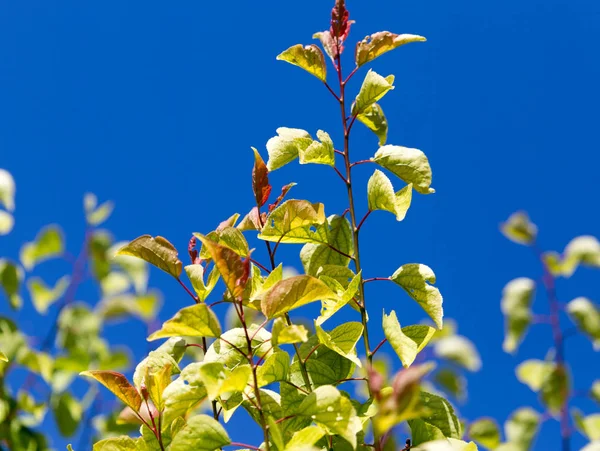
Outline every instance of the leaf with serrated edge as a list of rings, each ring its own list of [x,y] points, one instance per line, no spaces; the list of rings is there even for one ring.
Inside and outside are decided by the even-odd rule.
[[[178,251],[169,241],[162,237],[158,236],[155,238],[149,235],[143,235],[123,247],[118,251],[117,255],[127,255],[137,257],[142,259],[164,271],[178,279],[182,270],[182,263],[178,258]]]
[[[335,159],[334,146],[329,134],[321,130],[317,130],[317,136],[320,141],[314,141],[305,149],[299,148],[299,158],[300,164],[322,164],[331,166],[335,166]]]
[[[212,310],[205,304],[195,304],[195,305],[183,308],[163,324],[162,328],[149,336],[147,341],[153,341],[162,338],[183,336],[196,337],[219,337],[221,334],[221,328],[218,319]]]
[[[425,311],[432,318],[438,329],[442,329],[443,309],[443,299],[439,290],[428,283],[436,283],[435,273],[428,266],[421,264],[404,264],[389,278],[402,287],[409,295],[413,299],[418,302]]]
[[[383,328],[386,338],[401,360],[405,368],[408,368],[414,361],[419,352],[425,347],[436,331],[433,327],[422,325],[409,326],[402,328],[397,318],[395,311],[391,311],[389,315],[383,314]]]

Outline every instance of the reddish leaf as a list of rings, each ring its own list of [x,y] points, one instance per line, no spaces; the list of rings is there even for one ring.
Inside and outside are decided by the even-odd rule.
[[[296,185],[296,183],[291,183],[289,184],[284,186],[280,195],[276,200],[274,203],[269,205],[269,212],[270,212],[274,209],[280,204],[287,194],[292,187]],[[264,220],[263,218],[263,222],[264,224]]]
[[[257,150],[253,148],[255,159],[254,168],[253,166],[252,175],[253,189],[258,207],[262,207],[267,201],[271,192],[272,188],[269,183],[267,167]]]
[[[198,251],[195,249],[197,241],[195,237],[196,236],[192,236],[188,244],[188,253],[190,257],[192,264],[199,264],[198,257]]]
[[[345,0],[337,0],[332,12],[330,33],[337,41],[337,48],[334,49],[334,58],[337,58],[344,50],[343,44],[349,33],[351,24],[355,22],[349,20],[349,13],[345,6]]]

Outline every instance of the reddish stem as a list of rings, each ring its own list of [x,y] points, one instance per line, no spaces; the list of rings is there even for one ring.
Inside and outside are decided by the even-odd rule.
[[[372,358],[381,347],[383,344],[387,342],[387,338],[384,338],[376,347],[372,352],[371,355]]]
[[[369,216],[372,212],[372,210],[368,210],[367,212],[362,219],[358,225],[356,230],[357,234],[360,230],[362,226],[365,221]]]
[[[199,303],[199,300],[197,296],[182,282],[180,278],[175,279],[179,282],[179,283],[190,296],[194,299],[195,303]]]
[[[256,450],[260,451],[260,448],[250,445],[239,442],[231,442],[228,446],[234,446],[251,449],[252,450]]]

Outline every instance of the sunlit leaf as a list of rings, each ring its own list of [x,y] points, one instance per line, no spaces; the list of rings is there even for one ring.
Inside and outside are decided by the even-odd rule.
[[[476,444],[472,442],[467,442],[453,438],[449,438],[447,439],[435,440],[423,443],[419,446],[415,448],[410,448],[416,451],[478,451]]]
[[[352,106],[352,113],[357,115],[365,112],[372,105],[377,102],[389,91],[393,89],[394,78],[393,74],[387,77],[384,77],[371,70],[369,70],[365,78],[355,101]]]
[[[143,442],[143,439],[140,438],[136,439],[126,436],[122,436],[118,437],[114,437],[106,439],[100,441],[95,443],[93,447],[93,451],[145,451],[146,447]]]
[[[106,221],[110,216],[114,208],[114,203],[110,201],[107,201],[98,206],[97,196],[91,193],[87,193],[84,197],[84,207],[88,224],[92,226],[97,226]]]
[[[357,115],[357,119],[373,132],[379,138],[379,146],[382,146],[386,144],[388,131],[388,123],[382,108],[379,104],[374,103],[368,107],[361,113]]]
[[[252,175],[253,189],[256,201],[259,207],[263,206],[267,201],[271,192],[272,188],[269,183],[267,167],[259,153],[255,148],[252,148],[255,160]]]
[[[21,282],[24,277],[23,270],[15,264],[5,259],[0,259],[0,285],[10,304],[13,309],[20,309],[23,303],[22,299],[19,293]]]
[[[14,180],[12,176],[8,171],[4,169],[0,169],[0,205],[3,206],[10,212],[14,211],[15,205],[14,199],[15,197],[16,186]]]
[[[585,335],[589,337],[593,344],[594,350],[600,350],[600,310],[598,306],[593,303],[588,299],[584,297],[578,297],[568,303],[566,309],[570,316],[577,326]]]
[[[63,392],[53,400],[54,408],[54,415],[59,431],[63,437],[72,437],[77,430],[83,415],[83,405],[68,392]]]
[[[526,278],[517,278],[508,283],[503,290],[501,305],[502,311],[505,317],[505,338],[503,344],[503,349],[507,352],[514,353],[522,341],[524,336],[531,321],[531,312],[530,308],[534,297],[535,289],[535,283],[532,279]]]
[[[487,448],[492,449],[496,448],[500,444],[501,438],[499,428],[495,420],[488,418],[482,418],[470,423],[468,431],[468,436],[474,440],[480,443]]]
[[[0,361],[8,362],[9,360],[7,356],[1,351],[0,352]]]
[[[351,226],[348,220],[344,217],[336,215],[330,215],[322,226],[318,227],[315,233],[309,234],[316,243],[307,243],[301,250],[300,257],[306,273],[315,276],[319,275],[321,268],[327,265],[334,265],[338,266],[338,271],[344,271],[351,260],[348,256],[354,254],[354,246],[352,230]],[[345,255],[341,254],[341,250]]]
[[[317,136],[320,142],[315,140],[306,148],[299,147],[298,151],[300,164],[322,164],[331,166],[335,166],[335,159],[334,146],[329,134],[321,130],[317,130]]]
[[[441,293],[436,287],[428,284],[436,282],[435,274],[428,266],[421,264],[404,264],[389,278],[399,285],[408,293],[410,297],[417,301],[434,322],[440,330],[442,327],[443,310],[442,306],[443,300]]]
[[[243,328],[235,328],[229,330],[222,334],[223,340],[216,339],[209,347],[204,358],[204,362],[219,362],[229,368],[233,368],[241,364],[247,363],[245,356],[242,356],[232,345],[241,350],[247,350],[247,344],[245,332]],[[255,357],[260,358],[269,356],[272,351],[272,347],[270,341],[271,335],[267,330],[263,328],[257,331],[257,326],[249,326],[248,331],[250,337],[253,337],[252,342]]]
[[[182,336],[197,337],[217,337],[221,335],[221,328],[218,319],[212,310],[205,304],[197,304],[184,308],[178,311],[175,316],[165,322],[160,330],[156,331],[148,337],[148,341],[152,341],[161,338]]]
[[[519,446],[519,449],[528,449],[537,433],[540,421],[540,415],[534,410],[528,407],[516,409],[504,425],[506,440]]]
[[[314,277],[306,275],[302,275],[280,281],[268,292],[261,303],[261,310],[267,318],[273,318],[281,315],[289,311],[309,303],[323,299],[336,298],[336,294],[331,291],[323,282]]]
[[[162,394],[165,405],[165,411],[164,416],[165,424],[168,424],[176,418],[180,416],[184,416],[207,397],[207,392],[202,380],[199,369],[202,363],[191,363],[183,369],[179,377],[166,387]]]
[[[418,192],[422,194],[430,194],[436,191],[431,187],[432,179],[432,171],[428,159],[422,151],[417,149],[391,145],[386,145],[379,148],[373,158],[376,163],[392,172],[398,177],[408,184],[413,184],[413,188]]]
[[[326,433],[324,429],[316,425],[312,425],[295,432],[290,440],[283,451],[305,451],[317,443]]]
[[[470,371],[479,371],[481,367],[481,360],[478,352],[474,344],[468,339],[460,335],[454,335],[440,340],[435,343],[434,350],[436,356],[443,359],[449,360]]]
[[[319,39],[327,55],[328,55],[332,62],[335,62],[335,56],[337,53],[336,47],[335,40],[329,30],[320,32],[313,34],[313,39]]]
[[[506,222],[501,225],[501,230],[505,237],[518,244],[530,245],[535,242],[537,234],[537,226],[531,222],[526,212],[516,212],[511,215]]]
[[[458,438],[462,437],[461,425],[450,403],[442,397],[421,391],[421,403],[428,413],[420,418],[422,421],[436,428],[447,438]],[[421,436],[417,438],[413,434],[414,444],[416,445],[436,437],[425,437]],[[413,429],[413,420],[409,420],[409,424]]]
[[[268,171],[274,171],[289,163],[298,157],[300,151],[305,149],[312,144],[313,140],[310,134],[304,130],[282,127],[276,130],[278,135],[268,140],[266,146],[269,157],[267,164]]]
[[[398,221],[402,221],[405,217],[411,203],[412,197],[412,184],[408,185],[401,190],[395,193],[391,182],[387,176],[380,170],[376,170],[369,180],[368,185],[368,202],[369,210],[384,210],[395,214]]]
[[[353,277],[346,287],[332,277],[324,275],[328,271],[321,271],[319,274],[321,280],[327,284],[331,289],[337,293],[338,297],[335,299],[322,299],[322,304],[321,313],[316,322],[317,325],[321,325],[343,307],[351,302],[358,292],[360,287],[361,279],[361,273],[354,275],[351,271],[350,273]]]
[[[18,363],[19,363],[34,373],[39,374],[48,384],[51,380],[54,367],[54,361],[51,355],[47,353],[30,349],[22,350],[17,359]]]
[[[579,265],[588,266],[594,268],[600,268],[600,243],[594,236],[579,236],[570,241],[563,252],[563,259],[560,266],[562,274],[566,277],[570,277],[575,271]]]
[[[178,279],[182,270],[182,263],[178,258],[178,251],[169,241],[162,237],[158,236],[155,238],[149,235],[143,235],[127,244],[118,251],[118,255],[127,255],[137,257],[142,259],[164,271]]]
[[[271,354],[257,370],[257,376],[258,386],[261,387],[268,385],[274,382],[287,380],[289,368],[290,368],[290,357],[286,352],[280,351]]]
[[[326,81],[326,66],[323,54],[319,48],[314,44],[303,46],[300,43],[289,48],[277,56],[277,60],[282,60],[297,66],[305,70],[319,79],[324,82]]]
[[[600,440],[600,413],[584,416],[578,409],[573,409],[572,414],[575,424],[578,430],[589,440],[593,441]]]
[[[316,332],[319,342],[323,345],[351,361],[361,368],[362,364],[356,354],[356,344],[362,335],[364,329],[362,324],[357,322],[347,322],[337,327],[333,330],[329,332],[325,332],[319,325],[315,323]]]
[[[12,214],[2,210],[0,210],[0,236],[7,235],[11,232],[14,226],[14,218]]]
[[[399,35],[387,31],[382,31],[370,35],[357,43],[355,54],[355,60],[358,67],[375,59],[385,53],[405,44],[415,42],[423,42],[427,40],[423,37],[418,35],[404,34]]]
[[[308,243],[312,242],[321,243],[327,238],[320,235],[315,232],[315,227],[326,222],[323,204],[313,204],[304,200],[288,200],[271,212],[267,218],[267,222],[258,237],[263,240],[276,242],[289,243]]]
[[[61,229],[55,225],[50,225],[42,229],[36,236],[35,241],[26,243],[21,247],[20,254],[20,259],[25,269],[29,271],[37,264],[41,262],[61,255],[64,251],[64,243]]]
[[[172,375],[180,374],[180,370],[178,364],[185,352],[186,348],[186,344],[185,340],[179,337],[171,337],[155,350],[150,352],[147,357],[140,362],[136,367],[133,377],[134,386],[139,389],[142,385],[145,377],[148,372],[153,373],[167,365],[170,365]]]
[[[600,404],[600,379],[598,379],[593,382],[590,392],[590,393],[592,397],[596,402]]]
[[[293,325],[287,325],[283,319],[278,318],[273,322],[272,333],[272,339],[271,341],[274,346],[304,342],[306,342],[308,338],[308,331],[304,326],[292,324]]]
[[[404,367],[409,367],[414,361],[419,352],[425,347],[435,332],[433,327],[422,325],[409,326],[402,328],[397,318],[395,311],[391,311],[389,315],[383,314],[383,331],[388,341],[401,360]]]
[[[85,371],[81,373],[81,375],[95,379],[103,385],[119,398],[124,403],[135,411],[139,411],[142,401],[140,394],[134,386],[130,384],[126,377],[122,374],[110,371],[99,371]]]
[[[51,288],[46,285],[40,277],[32,277],[27,280],[27,287],[34,306],[40,315],[46,314],[49,306],[63,296],[69,284],[70,278],[69,276],[63,276],[55,283],[54,287]]]
[[[199,300],[204,302],[214,288],[220,276],[218,270],[214,269],[209,273],[206,282],[204,279],[204,267],[199,264],[185,265],[185,271]]]

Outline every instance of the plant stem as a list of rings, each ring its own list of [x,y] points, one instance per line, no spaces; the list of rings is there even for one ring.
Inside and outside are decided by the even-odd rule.
[[[346,182],[351,224],[353,232],[354,252],[354,261],[357,274],[361,272],[361,266],[359,248],[359,229],[357,226],[356,216],[351,175],[351,164],[349,146],[350,128],[346,114],[345,91],[345,84],[342,73],[341,58],[339,54],[339,39],[337,39],[338,50],[337,63],[337,69],[340,93],[339,98],[340,107],[344,136],[344,148],[343,153],[346,172]],[[361,281],[359,288],[359,292],[361,300],[360,313],[361,311],[361,321],[363,325],[363,339],[365,350],[369,365],[372,363],[372,356],[370,350],[367,322],[367,315],[364,291],[364,283]]]
[[[187,293],[194,299],[195,303],[199,303],[199,299],[198,298],[181,280],[182,279],[177,278],[178,283],[182,286]]]
[[[561,304],[558,299],[556,289],[555,278],[544,260],[542,251],[536,246],[533,247],[543,267],[543,283],[546,290],[550,309],[550,321],[555,349],[556,349],[555,362],[557,366],[557,370],[563,373],[562,376],[566,378],[566,371],[564,341],[564,336],[560,324],[560,320]],[[563,403],[560,410],[560,428],[562,443],[562,451],[571,451],[570,441],[571,431],[569,419],[569,395],[567,387],[566,393],[562,393]]]

